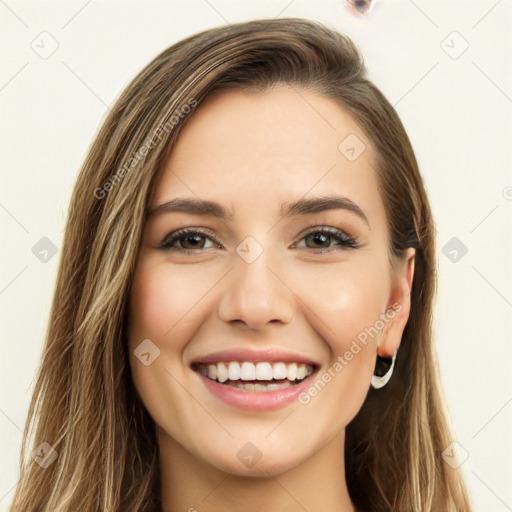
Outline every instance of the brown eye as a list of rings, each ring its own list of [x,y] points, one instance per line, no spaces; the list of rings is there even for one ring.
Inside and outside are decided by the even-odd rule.
[[[221,248],[209,231],[204,231],[198,228],[185,228],[169,234],[161,243],[159,248],[165,250],[186,253],[198,253],[210,248]],[[354,239],[338,228],[323,227],[314,229],[305,235],[300,241],[304,240],[306,243],[305,248],[319,253],[334,252],[351,248],[357,248],[358,246]],[[330,249],[333,245],[339,248]],[[302,248],[296,244],[294,247]],[[209,246],[207,240],[211,242]]]
[[[306,240],[306,248],[309,249],[318,250],[318,252],[332,252],[349,248],[357,248],[358,246],[354,239],[349,236],[340,229],[327,227],[318,228],[308,233],[302,240]],[[334,242],[340,248],[338,249],[330,250],[329,247]],[[322,249],[328,249],[326,251]]]
[[[202,230],[186,228],[172,233],[165,238],[160,245],[159,248],[167,250],[174,250],[180,252],[195,252],[207,248],[218,247],[218,244],[214,244],[209,247],[205,247],[206,243],[205,240],[213,240],[212,237],[208,236]]]
[[[203,248],[205,244],[204,241],[204,237],[201,235],[184,235],[186,236],[179,237],[178,240],[181,244],[183,248],[188,249],[192,249]],[[187,247],[188,243],[192,246]]]
[[[310,248],[318,248],[318,245],[322,245],[329,244],[331,241],[331,236],[332,235],[323,233],[317,232],[315,232],[315,233],[307,235],[304,240],[310,240],[315,246]],[[327,247],[322,247],[325,248]]]

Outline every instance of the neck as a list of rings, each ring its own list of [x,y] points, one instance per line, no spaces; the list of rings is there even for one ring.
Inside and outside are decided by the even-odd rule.
[[[277,475],[264,472],[267,476],[241,476],[222,471],[191,454],[159,428],[157,428],[160,454],[162,512],[229,512],[243,510],[247,512],[261,512],[261,510],[279,510],[283,512],[299,512],[319,510],[323,512],[355,512],[346,484],[344,462],[344,430],[304,462]]]

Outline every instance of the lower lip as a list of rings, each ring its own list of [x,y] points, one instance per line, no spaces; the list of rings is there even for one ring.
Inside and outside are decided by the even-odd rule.
[[[315,375],[316,372],[310,375],[300,383],[281,389],[270,391],[256,392],[258,391],[247,391],[236,388],[229,385],[222,384],[207,377],[200,373],[196,372],[211,393],[229,405],[242,409],[256,411],[265,411],[276,410],[284,407],[297,400],[299,395],[305,391],[311,384],[311,380]]]

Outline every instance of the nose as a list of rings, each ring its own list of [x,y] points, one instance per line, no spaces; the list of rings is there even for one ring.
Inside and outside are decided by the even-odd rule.
[[[293,316],[294,295],[285,273],[279,270],[279,265],[275,265],[275,260],[269,261],[265,250],[254,262],[248,263],[239,257],[235,258],[234,268],[226,277],[218,309],[218,318],[227,323],[241,323],[251,330],[263,330],[267,324],[274,323],[288,324]]]

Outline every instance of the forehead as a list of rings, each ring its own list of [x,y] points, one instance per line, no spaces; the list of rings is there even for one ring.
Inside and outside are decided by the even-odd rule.
[[[227,91],[206,100],[188,121],[166,161],[155,192],[154,204],[177,197],[194,196],[203,199],[211,198],[222,202],[238,212],[259,204],[279,215],[283,203],[307,196],[342,194],[366,209],[367,215],[384,215],[376,179],[374,151],[371,143],[348,112],[334,100],[313,92],[282,86],[270,92],[260,93],[241,90]]]

